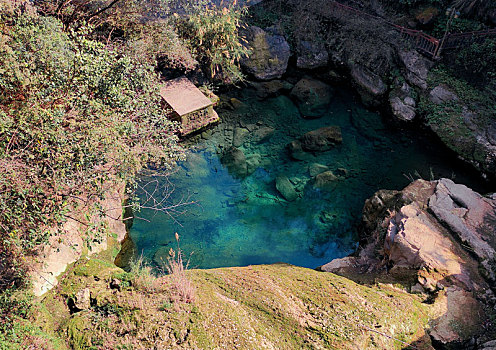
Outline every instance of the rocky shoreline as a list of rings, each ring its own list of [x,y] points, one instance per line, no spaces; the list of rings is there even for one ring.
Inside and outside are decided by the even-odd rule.
[[[333,272],[354,280],[368,283],[386,280],[402,283],[410,288],[410,292],[419,294],[441,314],[431,323],[430,334],[434,341],[444,347],[457,348],[486,348],[481,345],[495,336],[492,318],[496,311],[496,298],[494,292],[496,285],[495,273],[496,259],[496,195],[483,196],[448,179],[442,179],[435,181],[417,180],[401,191],[382,190],[366,201],[362,218],[360,247],[354,256],[334,260],[320,268],[321,271]]]
[[[413,125],[420,125],[428,130],[463,160],[477,169],[489,180],[494,180],[496,172],[496,119],[487,117],[480,109],[480,102],[472,100],[463,87],[458,89],[437,78],[436,68],[439,63],[422,55],[402,41],[398,33],[380,32],[378,36],[386,36],[390,42],[383,45],[376,61],[371,61],[372,57],[366,57],[368,50],[374,50],[374,39],[370,38],[362,42],[362,52],[356,48],[347,31],[355,18],[324,13],[323,9],[316,9],[316,18],[320,15],[332,23],[336,23],[334,32],[308,34],[276,25],[264,28],[253,26],[246,29],[244,34],[253,53],[241,62],[242,67],[252,77],[262,82],[264,86],[275,85],[274,80],[285,76],[286,72],[295,65],[297,69],[304,70],[323,81],[332,82],[336,80],[350,84],[358,92],[365,106],[382,110],[401,126],[407,129]],[[265,1],[252,7],[269,8],[273,2]],[[312,91],[319,95],[319,87],[312,87]],[[304,114],[318,118],[317,113]]]

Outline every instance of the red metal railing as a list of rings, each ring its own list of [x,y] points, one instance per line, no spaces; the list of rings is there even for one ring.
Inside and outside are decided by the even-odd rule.
[[[412,41],[418,51],[428,56],[434,57],[438,56],[440,50],[457,48],[474,42],[482,42],[490,37],[496,37],[496,29],[480,31],[452,34],[447,35],[440,48],[441,42],[440,40],[421,31],[407,28],[390,22],[383,18],[362,11],[335,1],[331,1],[330,6],[334,11],[334,15],[338,11],[344,14],[352,14],[380,21],[385,24],[393,28],[399,32],[402,38]]]

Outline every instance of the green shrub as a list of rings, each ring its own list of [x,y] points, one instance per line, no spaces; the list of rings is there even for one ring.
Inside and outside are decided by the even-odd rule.
[[[237,6],[235,2],[223,7],[209,6],[206,1],[199,1],[191,4],[186,8],[188,14],[186,17],[176,16],[176,24],[180,34],[188,44],[191,50],[200,63],[207,69],[209,76],[213,79],[219,80],[225,83],[234,83],[244,78],[238,64],[241,58],[249,54],[249,50],[241,42],[242,39],[239,34],[239,30],[242,25],[242,18],[247,12],[246,8]]]
[[[79,206],[81,211],[105,215],[95,203],[105,195],[107,183],[117,180],[132,182],[136,172],[146,164],[153,163],[158,167],[167,166],[182,154],[175,135],[176,126],[167,119],[165,111],[161,108],[158,90],[158,79],[153,66],[140,62],[89,37],[90,26],[64,32],[62,24],[56,18],[23,15],[14,16],[11,23],[0,27],[0,260],[0,287],[21,283],[22,275],[19,271],[25,254],[31,254],[50,237],[70,212]],[[99,229],[99,225],[91,225],[88,229]]]

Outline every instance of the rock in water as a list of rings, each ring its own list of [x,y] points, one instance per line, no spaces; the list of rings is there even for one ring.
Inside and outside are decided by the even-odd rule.
[[[248,175],[253,173],[260,165],[261,161],[261,155],[259,154],[252,154],[247,157],[247,162],[246,160],[247,166],[247,173]]]
[[[303,78],[295,85],[291,92],[291,96],[296,102],[300,111],[304,118],[317,118],[322,116],[326,112],[333,97],[333,89],[328,85],[316,79]]]
[[[289,143],[287,147],[289,151],[290,157],[295,160],[302,161],[306,160],[308,159],[310,155],[303,150],[301,142],[297,141],[291,141],[293,142]]]
[[[334,188],[338,179],[332,171],[326,171],[316,176],[315,179],[314,187],[322,189],[331,190]]]
[[[257,142],[258,143],[262,143],[269,140],[273,134],[275,130],[273,128],[269,127],[261,127],[253,133],[253,141]]]
[[[241,60],[241,64],[245,70],[256,78],[262,80],[269,80],[281,77],[286,71],[290,54],[290,49],[289,45],[282,35],[271,34],[256,26],[251,26],[244,33],[249,46],[252,52],[250,56]]]
[[[276,177],[276,188],[283,197],[288,201],[293,201],[297,199],[298,195],[290,181],[287,176],[283,175],[280,175]]]
[[[233,141],[233,146],[236,147],[240,147],[244,142],[249,133],[249,131],[245,128],[241,128],[239,127],[234,130]]]
[[[317,176],[317,175],[329,170],[330,169],[326,166],[321,164],[315,163],[313,163],[309,165],[309,173],[311,177]]]
[[[314,130],[309,132],[303,135],[301,139],[301,145],[303,150],[307,151],[316,152],[320,152],[329,150],[337,144],[342,142],[341,130],[339,126],[329,126]]]
[[[226,166],[229,172],[233,175],[237,177],[243,177],[247,175],[247,164],[245,154],[239,149],[233,146],[225,150],[221,158],[221,162]]]

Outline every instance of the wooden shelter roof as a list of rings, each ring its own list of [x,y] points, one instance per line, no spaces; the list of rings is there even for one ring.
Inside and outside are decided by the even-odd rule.
[[[171,107],[181,116],[207,107],[214,103],[200,91],[190,80],[185,77],[178,78],[166,81],[160,88],[160,94]]]

